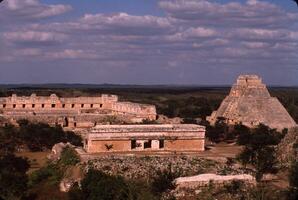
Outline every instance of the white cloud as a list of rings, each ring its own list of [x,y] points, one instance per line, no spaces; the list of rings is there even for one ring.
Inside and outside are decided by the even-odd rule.
[[[46,57],[52,59],[95,59],[99,57],[93,52],[79,49],[65,49],[65,50],[58,52],[51,52],[47,53]]]
[[[47,21],[27,21],[23,24],[13,23],[2,31],[2,42],[6,44],[2,49],[7,48],[11,51],[1,51],[1,58],[7,60],[12,59],[7,54],[16,55],[14,59],[20,59],[24,57],[36,56],[41,60],[47,60],[68,61],[72,60],[76,62],[87,61],[95,65],[104,63],[114,67],[119,63],[123,63],[127,66],[161,68],[167,66],[177,69],[186,66],[206,68],[215,65],[221,67],[227,64],[235,66],[249,64],[260,65],[267,61],[269,67],[282,63],[281,66],[297,64],[298,40],[298,31],[296,22],[298,18],[296,13],[290,13],[278,6],[264,1],[250,0],[245,3],[234,2],[226,3],[215,3],[215,1],[199,0],[162,0],[159,5],[166,13],[165,17],[148,15],[138,16],[122,12],[110,14],[99,13],[95,14],[86,14],[78,18],[65,21],[60,19]],[[15,17],[24,15],[30,19],[38,19],[63,13],[70,9],[65,5],[45,5],[36,0],[25,0],[20,4],[15,4],[18,0],[13,0],[9,7],[10,11],[15,10]],[[205,64],[200,66],[199,62]]]
[[[14,53],[16,57],[17,56],[26,56],[24,57],[31,56],[38,56],[42,55],[42,53],[41,49],[35,48],[26,48],[24,49],[19,49]]]
[[[244,4],[233,2],[222,4],[204,0],[162,0],[159,4],[161,8],[165,10],[170,17],[180,20],[180,23],[187,23],[223,26],[227,27],[228,26],[234,26],[242,27],[240,26],[255,27],[278,27],[289,26],[289,25],[297,22],[298,14],[296,13],[289,13],[277,6],[269,2],[253,0],[249,0]]]
[[[42,43],[55,42],[61,42],[67,38],[68,37],[64,34],[54,32],[50,32],[32,31],[18,31],[14,32],[5,32],[3,35],[6,41],[7,40],[13,42],[38,42]]]
[[[73,8],[69,5],[65,5],[61,4],[51,5],[42,4],[39,0],[6,0],[5,2],[4,0],[4,4],[1,8],[0,6],[0,13],[1,11],[0,20],[4,21],[2,23],[7,22],[8,24],[14,21],[15,22],[27,20],[33,20],[50,17],[60,15],[67,12],[71,10]]]

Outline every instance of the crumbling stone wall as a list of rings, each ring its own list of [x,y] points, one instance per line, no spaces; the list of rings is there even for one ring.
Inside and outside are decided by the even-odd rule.
[[[57,95],[53,94],[48,97],[40,96],[36,96],[36,94],[32,94],[31,96],[18,96],[14,93],[12,96],[0,98],[0,115],[5,118],[15,121],[19,119],[28,119],[28,120],[44,122],[51,124],[59,124],[65,127],[91,127],[97,124],[103,117],[110,116],[114,116],[125,119],[127,121],[140,122],[145,119],[152,120],[156,120],[156,109],[154,105],[150,105],[127,102],[118,102],[118,96],[114,95],[108,95],[104,94],[98,97],[85,97],[63,98],[59,98]]]
[[[208,172],[213,173],[220,173],[224,169],[225,165],[221,163],[211,160],[201,158],[197,156],[185,156],[181,155],[173,156],[126,156],[116,155],[114,156],[99,156],[86,161],[84,165],[86,169],[93,168],[97,169],[109,174],[116,175],[120,175],[125,177],[125,178],[137,180],[138,179],[144,180],[145,179],[149,179],[156,175],[156,171],[161,170],[170,170],[178,173],[182,176],[190,176]],[[239,173],[237,170],[235,173]]]

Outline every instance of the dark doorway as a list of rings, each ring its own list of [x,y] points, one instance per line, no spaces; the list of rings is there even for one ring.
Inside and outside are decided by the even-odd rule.
[[[153,141],[149,140],[145,142],[144,143],[144,149],[146,149],[151,148],[151,144],[152,142]]]
[[[164,148],[164,140],[162,139],[160,140],[159,141],[159,147],[160,149]]]
[[[69,122],[67,117],[64,118],[63,127],[68,127],[69,126]]]
[[[136,140],[131,140],[131,149],[136,149],[137,145]]]

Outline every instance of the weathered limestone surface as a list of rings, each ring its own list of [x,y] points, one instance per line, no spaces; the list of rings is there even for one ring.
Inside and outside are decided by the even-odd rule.
[[[214,184],[219,185],[223,185],[229,183],[233,181],[245,181],[246,183],[255,184],[255,178],[251,175],[247,174],[231,175],[226,175],[208,174],[201,174],[199,175],[187,177],[180,177],[174,180],[174,183],[177,185],[177,189],[184,188],[190,188],[207,187],[211,180]]]
[[[150,125],[99,125],[91,129],[87,135],[85,143],[85,148],[88,153],[94,153],[112,151],[120,152],[133,151],[144,151],[142,150],[153,151],[163,150],[172,151],[204,151],[205,127],[203,126],[188,124],[160,124],[154,125]]]
[[[141,104],[129,102],[118,102],[118,96],[114,95],[108,95],[104,94],[98,97],[84,97],[64,98],[60,98],[54,94],[53,94],[48,97],[32,95],[30,96],[18,96],[14,94],[12,96],[0,98],[0,116],[12,121],[15,121],[19,119],[27,119],[33,121],[45,122],[51,124],[60,124],[64,127],[82,127],[82,128],[94,126],[97,122],[108,116],[115,116],[126,121],[139,122],[145,119],[152,120],[156,120],[156,109],[154,105]]]
[[[211,172],[212,173],[221,173],[225,167],[224,163],[219,162],[202,158],[197,156],[183,156],[179,155],[173,156],[137,156],[133,155],[129,156],[122,156],[118,155],[116,156],[100,156],[91,159],[85,162],[86,166],[85,167],[87,171],[90,167],[91,168],[97,169],[109,174],[115,175],[119,175],[123,176],[128,179],[141,180],[146,180],[150,179],[155,176],[157,171],[170,170],[173,172],[180,172],[181,176],[192,176],[201,173]],[[243,173],[237,170],[232,173]]]
[[[212,124],[216,123],[217,118],[222,117],[226,119],[229,124],[241,123],[249,127],[252,127],[262,123],[272,128],[277,128],[275,129],[281,130],[284,128],[290,128],[296,126],[296,122],[294,121],[280,102],[277,98],[271,97],[266,87],[262,82],[261,78],[255,75],[240,75],[237,80],[237,82],[233,85],[229,95],[223,101],[217,111],[214,111],[211,116],[206,119]]]

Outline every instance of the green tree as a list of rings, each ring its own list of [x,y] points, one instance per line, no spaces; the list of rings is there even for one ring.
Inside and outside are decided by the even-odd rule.
[[[298,160],[294,160],[292,164],[290,169],[289,178],[289,184],[290,186],[288,194],[288,199],[290,200],[294,200],[298,199]]]
[[[16,148],[20,142],[18,138],[18,136],[16,128],[13,126],[9,126],[5,127],[0,127],[0,156],[1,156],[13,153],[16,149]]]
[[[61,126],[58,126],[52,127],[47,124],[41,123],[30,123],[29,121],[25,120],[19,120],[18,122],[20,127],[18,131],[18,136],[17,136],[21,142],[25,145],[32,151],[41,151],[49,149],[51,149],[54,144],[61,142],[69,142],[73,144],[74,145],[80,146],[82,145],[82,141],[81,137],[72,132],[64,132]]]
[[[225,119],[223,118],[219,118],[216,122],[214,126],[212,126],[208,125],[206,128],[206,136],[210,141],[218,143],[218,142],[223,141],[226,137],[229,131],[229,127],[228,126],[225,122]]]
[[[122,177],[118,176],[114,176],[108,175],[98,170],[90,169],[83,180],[81,182],[81,190],[77,187],[72,189],[68,196],[72,200],[126,200],[130,196],[129,189],[128,185]]]
[[[251,134],[251,130],[247,127],[241,124],[237,124],[236,126],[235,124],[233,131],[235,136],[236,134],[237,138],[237,144],[240,145],[244,145],[249,143],[250,138]]]
[[[264,125],[261,125],[254,129],[252,134],[248,134],[247,137],[249,137],[245,143],[245,146],[243,150],[237,157],[240,162],[244,165],[250,164],[254,167],[255,171],[255,177],[257,181],[261,181],[263,174],[268,173],[275,173],[277,170],[276,166],[277,162],[276,155],[276,151],[273,145],[277,145],[281,139],[281,137],[277,135],[275,130],[273,130],[268,127]]]
[[[10,200],[19,199],[24,196],[27,189],[27,177],[26,173],[29,168],[29,164],[27,160],[23,158],[17,157],[12,154],[7,154],[9,155],[1,156],[0,159],[0,199]]]
[[[70,147],[66,147],[66,149],[65,147],[61,153],[60,162],[61,163],[66,166],[73,165],[73,166],[80,162],[80,160],[79,156],[76,151],[72,148]]]
[[[181,172],[179,171],[174,171],[172,170],[170,164],[167,169],[163,170],[157,170],[156,172],[156,176],[154,176],[151,184],[152,192],[155,194],[160,195],[164,192],[168,191],[169,190],[175,189],[176,186],[175,185],[173,182],[175,179],[181,175]]]
[[[294,155],[296,159],[293,160],[291,166],[290,170],[289,171],[289,183],[290,187],[288,193],[288,199],[290,200],[294,200],[298,199],[298,143],[294,143],[293,147],[295,151],[295,155]]]
[[[43,182],[44,181],[48,183],[46,184],[56,185],[60,182],[63,177],[65,170],[66,169],[60,166],[59,167],[59,163],[48,163],[47,165],[43,167],[38,170],[34,171],[29,177],[29,186],[34,186]]]

